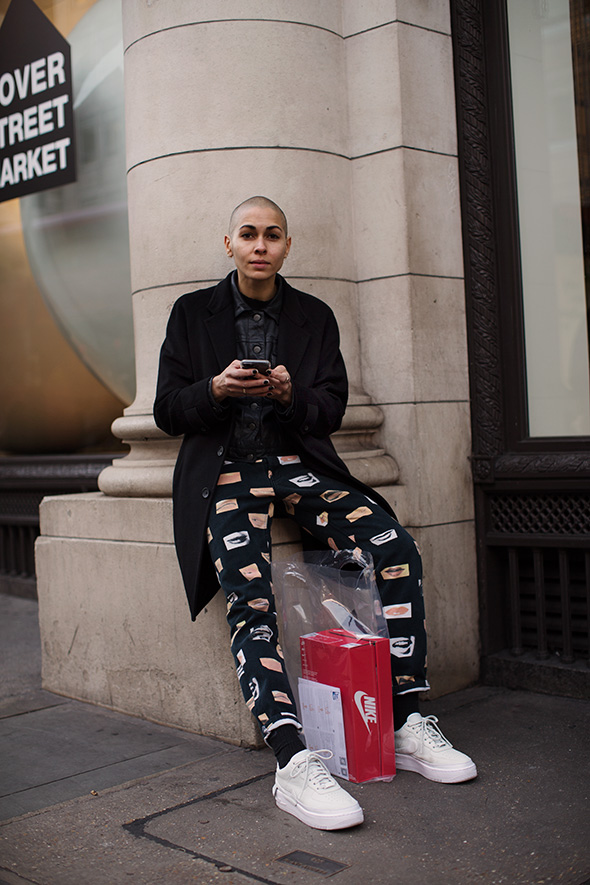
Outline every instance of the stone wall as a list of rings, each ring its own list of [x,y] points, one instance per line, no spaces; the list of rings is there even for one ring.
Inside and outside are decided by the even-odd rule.
[[[125,0],[124,13],[129,212],[138,396],[112,429],[131,446],[130,454],[104,470],[99,481],[103,494],[47,502],[37,551],[45,687],[174,724],[215,734],[215,718],[202,718],[210,700],[210,660],[219,661],[216,698],[232,711],[218,736],[255,744],[257,734],[236,703],[237,682],[231,669],[220,602],[192,626],[180,586],[171,537],[169,494],[177,443],[156,430],[151,414],[159,350],[171,304],[181,293],[218,280],[231,269],[221,243],[232,207],[255,192],[273,197],[286,210],[294,243],[283,272],[292,283],[327,300],[338,316],[351,383],[350,406],[335,443],[354,472],[390,499],[423,548],[433,695],[469,685],[478,674],[476,567],[469,463],[469,412],[451,44],[447,0],[391,2],[252,0],[180,0],[172,4]],[[73,650],[85,646],[94,650],[84,671]]]

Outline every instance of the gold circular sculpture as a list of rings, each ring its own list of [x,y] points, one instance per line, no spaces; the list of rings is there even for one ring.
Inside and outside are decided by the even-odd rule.
[[[67,37],[71,42],[78,169],[78,182],[0,204],[0,452],[25,454],[81,451],[101,444],[109,435],[110,425],[134,395],[134,365],[123,130],[124,124],[120,1],[100,0],[87,3],[85,13]],[[66,33],[63,4],[42,3],[40,8]],[[81,4],[71,4],[69,26],[79,16]]]

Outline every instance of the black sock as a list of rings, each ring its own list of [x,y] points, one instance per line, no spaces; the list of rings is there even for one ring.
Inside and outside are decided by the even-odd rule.
[[[397,694],[393,696],[393,707],[394,727],[396,731],[403,726],[411,714],[415,712],[419,712],[419,702],[418,693],[413,692],[404,694]]]
[[[306,748],[300,739],[298,731],[295,726],[289,725],[283,725],[273,730],[267,738],[267,742],[275,754],[279,768],[284,768],[295,754]]]

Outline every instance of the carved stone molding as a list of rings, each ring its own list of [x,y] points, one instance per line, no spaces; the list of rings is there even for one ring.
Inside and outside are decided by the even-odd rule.
[[[534,453],[504,454],[494,458],[472,456],[472,471],[475,484],[490,485],[499,480],[556,479],[578,479],[586,488],[590,474],[590,453],[582,452],[574,452],[566,453],[555,452],[551,453]]]
[[[587,480],[590,475],[590,452],[555,453],[515,454],[507,454],[497,458],[494,467],[496,478],[508,478],[513,475],[518,478],[552,476],[578,478]]]
[[[471,460],[472,462],[472,470],[473,478],[475,483],[492,483],[495,477],[494,470],[494,460],[490,458],[473,456]]]
[[[169,437],[157,428],[151,415],[134,415],[116,419],[112,426],[113,434],[123,440],[130,448],[129,454],[114,461],[101,472],[98,481],[98,486],[103,493],[117,497],[167,497],[171,495],[174,467],[181,439]],[[383,420],[381,408],[370,404],[370,399],[366,396],[350,397],[353,401],[346,412],[341,430],[334,435],[334,442],[338,452],[354,475],[371,487],[393,485],[399,480],[399,469],[396,461],[375,442],[375,437]]]
[[[502,415],[501,357],[500,353],[494,218],[490,151],[488,133],[488,115],[483,26],[480,0],[452,0],[454,58],[456,83],[466,282],[473,420],[473,445],[476,456],[492,456],[501,452],[503,440]]]

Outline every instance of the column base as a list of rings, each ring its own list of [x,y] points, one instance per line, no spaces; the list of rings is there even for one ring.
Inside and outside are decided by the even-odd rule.
[[[171,497],[172,491],[173,473],[181,439],[169,437],[157,428],[151,415],[143,414],[127,414],[123,417],[116,419],[112,426],[113,434],[130,446],[130,454],[116,460],[102,471],[98,479],[98,487],[107,495],[117,497]],[[341,429],[332,437],[337,450],[355,477],[372,487],[393,486],[399,481],[399,468],[394,458],[374,443],[374,437],[383,419],[382,410],[368,402],[369,397],[357,395],[351,398],[353,402],[346,412]]]

